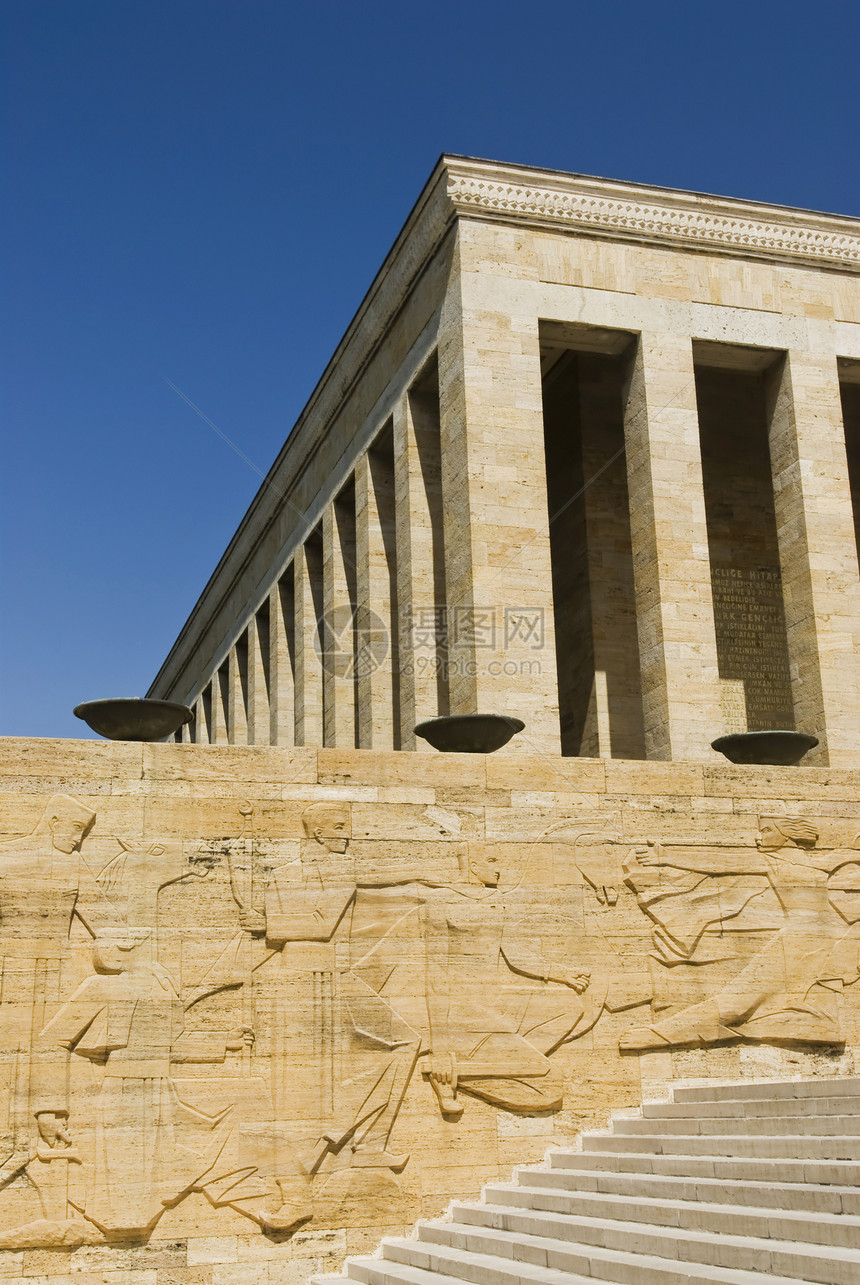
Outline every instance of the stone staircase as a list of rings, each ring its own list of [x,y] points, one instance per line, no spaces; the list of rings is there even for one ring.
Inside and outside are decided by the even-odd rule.
[[[454,1200],[445,1218],[419,1223],[413,1238],[385,1238],[375,1256],[350,1259],[344,1270],[348,1280],[371,1285],[585,1285],[599,1281],[627,1285],[685,1285],[689,1282],[728,1285],[798,1285],[803,1282],[860,1285],[860,1078],[793,1082],[725,1084],[675,1089],[671,1102],[645,1105],[638,1114],[614,1119],[611,1132],[582,1134],[582,1150],[554,1150],[542,1165],[517,1169],[513,1183],[489,1183],[480,1201]],[[320,1277],[330,1285],[344,1277]]]

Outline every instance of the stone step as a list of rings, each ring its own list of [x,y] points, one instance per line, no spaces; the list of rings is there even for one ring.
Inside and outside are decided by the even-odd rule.
[[[519,1168],[510,1183],[488,1183],[480,1201],[455,1200],[446,1219],[420,1223],[411,1238],[387,1237],[376,1256],[348,1260],[345,1277],[315,1277],[313,1285],[330,1285],[347,1280],[365,1285],[592,1285],[813,1285],[860,1285],[860,1077],[849,1080],[710,1084],[677,1089],[670,1103],[647,1103],[640,1113],[618,1114],[610,1132],[582,1135],[581,1150],[558,1149],[541,1165]]]
[[[688,1230],[627,1221],[610,1221],[582,1215],[559,1215],[542,1211],[513,1209],[482,1202],[454,1202],[451,1209],[452,1223],[429,1224],[419,1230],[419,1239],[424,1240],[424,1231],[432,1229],[431,1240],[457,1244],[447,1239],[452,1229],[475,1230],[482,1239],[482,1245],[464,1243],[461,1247],[493,1253],[493,1238],[501,1231],[517,1239],[542,1242],[547,1266],[563,1270],[585,1271],[583,1264],[596,1249],[610,1254],[635,1252],[641,1256],[816,1280],[824,1285],[856,1285],[860,1277],[860,1250],[741,1235]],[[575,1252],[573,1260],[569,1258],[571,1247]]]
[[[732,1118],[707,1116],[666,1119],[623,1117],[612,1119],[612,1130],[614,1135],[713,1135],[734,1136],[741,1135],[764,1136],[774,1135],[817,1136],[846,1136],[860,1141],[860,1116],[784,1116],[750,1117],[746,1115]]]
[[[793,1134],[768,1136],[748,1135],[663,1135],[651,1133],[642,1135],[583,1134],[583,1145],[591,1151],[636,1152],[655,1154],[682,1154],[690,1156],[723,1156],[737,1158],[784,1158],[788,1160],[830,1160],[839,1161],[860,1160],[860,1136],[814,1137]]]
[[[452,1223],[435,1223],[419,1227],[419,1250],[429,1254],[424,1262],[452,1275],[459,1270],[462,1278],[480,1285],[513,1285],[559,1279],[557,1274],[563,1274],[565,1280],[584,1274],[615,1285],[788,1285],[808,1284],[815,1279],[771,1273],[763,1282],[761,1273],[731,1266],[666,1258],[629,1250],[613,1250],[597,1245],[582,1245],[525,1234]],[[400,1242],[400,1246],[390,1248],[391,1242],[385,1242],[382,1255],[387,1259],[392,1253],[412,1263],[408,1247],[416,1242]],[[473,1274],[465,1276],[460,1258],[461,1253],[479,1258],[468,1265]],[[541,1275],[547,1271],[554,1273],[551,1279]]]
[[[638,1152],[585,1151],[581,1152],[566,1151],[552,1152],[549,1157],[552,1168],[622,1171],[630,1173],[648,1173],[754,1181],[779,1181],[809,1184],[829,1183],[851,1186],[860,1186],[860,1161],[793,1160],[756,1157],[675,1155]]]
[[[715,1117],[726,1118],[755,1118],[777,1116],[787,1117],[804,1116],[860,1116],[860,1096],[846,1095],[815,1098],[810,1097],[769,1099],[765,1098],[645,1103],[641,1109],[641,1117],[652,1119]]]
[[[834,1215],[845,1214],[851,1217],[860,1217],[860,1191],[857,1187],[775,1181],[769,1182],[707,1177],[692,1177],[683,1173],[679,1175],[625,1172],[621,1170],[583,1170],[529,1167],[516,1171],[518,1183],[542,1189],[613,1194],[636,1200],[642,1198],[663,1198],[734,1205],[741,1209],[757,1207]]]
[[[829,1080],[764,1081],[722,1082],[695,1086],[675,1087],[672,1092],[673,1102],[686,1102],[732,1099],[739,1101],[760,1098],[800,1098],[805,1097],[822,1098],[846,1095],[860,1096],[860,1077],[847,1077]]]
[[[513,1285],[514,1281],[526,1285],[595,1285],[594,1277],[556,1271],[527,1264],[519,1264],[515,1274],[510,1273],[510,1259],[498,1264],[485,1256],[466,1252],[450,1251],[446,1265],[458,1275],[448,1274],[435,1265],[435,1259],[441,1259],[440,1255],[417,1253],[413,1256],[418,1260],[427,1262],[428,1267],[419,1267],[395,1257],[373,1258],[365,1257],[349,1260],[347,1279],[371,1285],[459,1285],[464,1281],[474,1281],[484,1285],[497,1281],[499,1285]],[[336,1280],[342,1285],[345,1277],[331,1278],[311,1277],[313,1285],[333,1285]]]
[[[577,1192],[541,1187],[495,1183],[485,1187],[482,1198],[489,1204],[535,1210],[560,1215],[582,1215],[590,1218],[650,1224],[684,1230],[792,1241],[860,1250],[860,1217],[816,1211],[793,1211],[751,1206],[744,1209],[724,1203],[661,1197],[639,1193],[633,1201],[627,1195],[596,1192]]]

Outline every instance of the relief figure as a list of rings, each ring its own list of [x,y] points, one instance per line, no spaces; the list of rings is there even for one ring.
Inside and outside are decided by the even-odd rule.
[[[460,1116],[464,1108],[459,1089],[511,1112],[527,1113],[560,1109],[563,1097],[563,1078],[547,1055],[586,1029],[585,1007],[580,997],[590,984],[589,972],[545,958],[527,942],[531,935],[526,924],[515,919],[505,893],[498,888],[499,870],[494,860],[462,853],[460,883],[425,898],[423,912],[428,1030],[431,1053],[427,1074],[442,1114],[450,1118]]]
[[[148,1234],[165,1210],[193,1190],[203,1191],[214,1205],[228,1203],[260,1224],[264,1216],[242,1204],[243,1199],[261,1203],[260,1173],[254,1163],[240,1168],[228,1162],[233,1125],[231,1106],[213,1115],[183,1101],[174,1078],[176,1062],[223,1062],[227,1048],[237,1048],[247,1033],[231,1031],[225,1039],[212,1032],[205,1049],[196,1031],[184,1042],[184,1008],[176,983],[166,969],[151,960],[147,929],[98,932],[92,947],[95,973],[82,983],[41,1032],[38,1046],[44,1050],[60,1047],[104,1069],[94,1108],[95,1130],[94,1158],[80,1211],[107,1236]],[[222,1200],[224,1180],[229,1175],[230,1202]],[[58,1115],[67,1116],[66,1102],[53,1104]]]
[[[637,892],[640,904],[656,924],[655,940],[658,949],[694,963],[709,931],[733,923],[750,931],[772,929],[766,940],[729,982],[722,985],[712,996],[624,1034],[620,1041],[621,1049],[638,1050],[711,1043],[730,1039],[830,1043],[841,1041],[838,999],[842,987],[858,978],[857,934],[839,908],[828,874],[852,863],[847,854],[815,850],[819,831],[803,817],[759,817],[756,852],[652,846],[632,853],[627,865],[627,883]]]
[[[384,889],[358,887],[350,853],[351,821],[348,804],[317,804],[305,809],[301,872],[287,866],[273,871],[266,889],[264,911],[245,911],[239,921],[250,932],[265,932],[267,944],[281,952],[281,993],[273,1017],[276,1045],[274,1074],[276,1113],[280,1119],[304,1108],[303,1167],[309,1178],[318,1173],[329,1155],[346,1159],[350,1167],[400,1172],[409,1156],[390,1151],[391,1134],[420,1050],[420,1038],[382,994],[386,983],[390,983],[397,963],[385,959],[400,920],[418,910],[399,890],[386,903]]]
[[[10,1182],[38,1152],[55,1151],[65,1161],[70,1155],[65,1116],[56,1109],[54,1086],[65,1079],[66,1057],[60,1050],[37,1047],[39,1031],[68,988],[67,973],[73,951],[71,932],[76,919],[91,937],[101,927],[119,924],[119,917],[81,854],[81,846],[96,820],[94,811],[69,795],[52,796],[33,834],[0,844],[0,919],[3,935],[3,981],[0,1015],[7,1114],[0,1124],[0,1188]],[[31,1176],[36,1187],[51,1166],[44,1166]]]

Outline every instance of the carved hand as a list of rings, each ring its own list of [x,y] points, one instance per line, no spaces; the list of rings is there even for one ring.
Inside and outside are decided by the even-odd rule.
[[[254,1030],[248,1026],[241,1026],[234,1029],[228,1033],[226,1044],[226,1048],[231,1051],[240,1050],[244,1047],[252,1047],[256,1038]]]
[[[254,935],[263,935],[266,931],[266,917],[264,912],[254,909],[240,911],[239,920],[240,927]]]
[[[456,1090],[458,1079],[456,1055],[452,1052],[437,1054],[432,1054],[429,1063],[430,1079],[440,1085],[449,1086],[452,1090]]]
[[[555,981],[573,989],[579,994],[583,993],[587,988],[591,980],[591,976],[589,972],[576,973],[566,970],[565,969],[553,970],[550,974],[548,980]]]
[[[634,891],[639,892],[655,885],[661,879],[661,868],[664,858],[664,848],[658,843],[648,839],[647,847],[639,847],[630,850],[624,860],[623,867],[625,881]]]
[[[42,1140],[53,1149],[60,1147],[69,1147],[72,1143],[72,1139],[66,1127],[67,1121],[65,1115],[48,1111],[38,1112],[36,1117],[39,1133]]]

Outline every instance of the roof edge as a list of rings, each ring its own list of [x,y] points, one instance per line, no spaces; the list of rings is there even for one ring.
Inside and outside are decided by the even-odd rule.
[[[459,217],[474,217],[566,229],[588,235],[603,235],[676,246],[860,273],[860,219],[740,199],[453,156],[443,156],[448,176],[448,195]]]
[[[285,472],[294,477],[300,471],[313,448],[320,420],[327,424],[337,412],[374,347],[373,335],[385,330],[414,283],[437,248],[456,214],[447,194],[445,157],[439,157],[400,231],[284,443],[202,591],[147,691],[148,696],[173,688],[180,675],[170,671],[202,614],[217,610],[219,604],[211,602],[220,579],[237,556],[248,526],[268,528],[272,508],[283,501],[284,488],[279,479]]]

